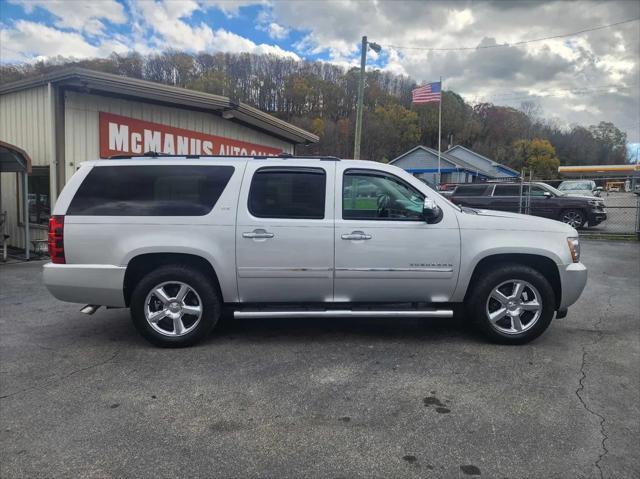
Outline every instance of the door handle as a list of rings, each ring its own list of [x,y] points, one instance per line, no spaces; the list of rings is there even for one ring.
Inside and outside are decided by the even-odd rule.
[[[369,240],[373,237],[372,236],[361,231],[355,231],[349,234],[344,234],[340,236],[344,240]]]
[[[267,230],[261,229],[257,229],[252,232],[244,232],[242,235],[243,238],[256,239],[264,239],[273,238],[275,234],[265,231]]]

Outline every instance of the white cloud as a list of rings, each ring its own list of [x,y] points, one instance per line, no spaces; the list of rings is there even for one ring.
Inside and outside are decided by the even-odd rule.
[[[267,31],[271,39],[283,39],[287,37],[289,33],[289,30],[275,22],[271,22],[267,27]]]
[[[226,16],[231,17],[237,16],[241,8],[253,5],[262,4],[266,4],[268,0],[200,0],[200,4],[205,8],[216,8],[222,11]]]
[[[249,52],[258,54],[265,53],[286,57],[298,60],[301,58],[295,53],[285,50],[276,45],[258,44],[247,38],[222,28],[215,29],[204,23],[193,25],[186,21],[196,12],[201,9],[201,4],[195,1],[174,2],[169,1],[141,2],[136,3],[135,16],[138,28],[143,31],[152,32],[152,43],[161,49],[174,49],[192,52],[213,51],[223,51],[233,53]]]
[[[277,40],[285,39],[289,34],[290,30],[276,22],[269,8],[262,8],[259,12],[255,20],[256,26],[257,29],[268,33],[270,38]]]
[[[294,60],[302,60],[299,56],[293,52],[287,51],[275,45],[261,44],[257,44],[246,38],[220,28],[214,32],[208,50],[219,51],[223,51],[233,53],[241,53],[245,52],[259,54],[270,54],[290,58]]]
[[[32,61],[38,58],[62,56],[80,59],[106,56],[113,52],[125,53],[129,50],[128,46],[117,40],[112,39],[102,41],[95,45],[89,44],[81,34],[74,32],[66,32],[38,23],[22,20],[18,20],[12,28],[1,28],[0,33],[0,61],[5,62],[15,62]]]
[[[467,8],[463,10],[454,10],[450,11],[448,15],[446,28],[450,31],[457,32],[464,30],[467,27],[474,23],[475,19],[471,10]]]
[[[124,7],[115,0],[87,1],[38,0],[12,0],[12,3],[20,4],[29,14],[36,8],[41,8],[46,10],[56,17],[55,26],[84,32],[91,35],[103,35],[105,30],[104,20],[117,24],[124,24],[127,20]]]

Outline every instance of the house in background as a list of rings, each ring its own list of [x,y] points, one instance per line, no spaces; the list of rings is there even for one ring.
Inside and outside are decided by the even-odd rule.
[[[441,184],[450,183],[467,183],[499,179],[517,178],[519,175],[516,171],[509,168],[463,147],[456,146],[445,152],[441,152],[440,159]],[[437,181],[438,169],[438,151],[433,149],[420,145],[393,159],[390,163],[403,169],[431,185],[435,185]]]
[[[461,145],[457,145],[448,149],[446,153],[462,160],[482,170],[492,174],[494,179],[503,178],[514,178],[520,175],[518,171],[496,162],[484,156]]]

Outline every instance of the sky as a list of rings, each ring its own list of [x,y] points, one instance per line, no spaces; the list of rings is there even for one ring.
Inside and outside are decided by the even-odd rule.
[[[302,60],[331,62],[346,67],[360,65],[360,39],[364,35],[383,47],[379,55],[369,50],[368,67],[410,76],[420,83],[443,78],[443,88],[454,90],[471,103],[484,101],[518,107],[523,100],[537,103],[543,116],[565,126],[580,124],[585,126],[611,120],[628,135],[629,143],[640,141],[640,1],[518,1],[500,0],[472,1],[290,0],[286,1],[268,0],[0,0],[0,63],[30,62],[56,56],[84,58],[134,51],[145,54],[171,49],[190,51],[269,53]],[[571,36],[511,45],[520,42],[567,34],[619,22],[625,23]]]

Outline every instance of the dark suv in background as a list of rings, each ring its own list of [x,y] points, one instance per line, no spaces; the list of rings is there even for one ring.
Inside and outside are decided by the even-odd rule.
[[[557,220],[576,228],[580,228],[586,225],[595,226],[606,220],[607,216],[603,199],[595,197],[570,196],[544,183],[484,183],[459,185],[447,197],[453,202],[459,205],[473,208],[504,211],[519,213],[525,213]]]

